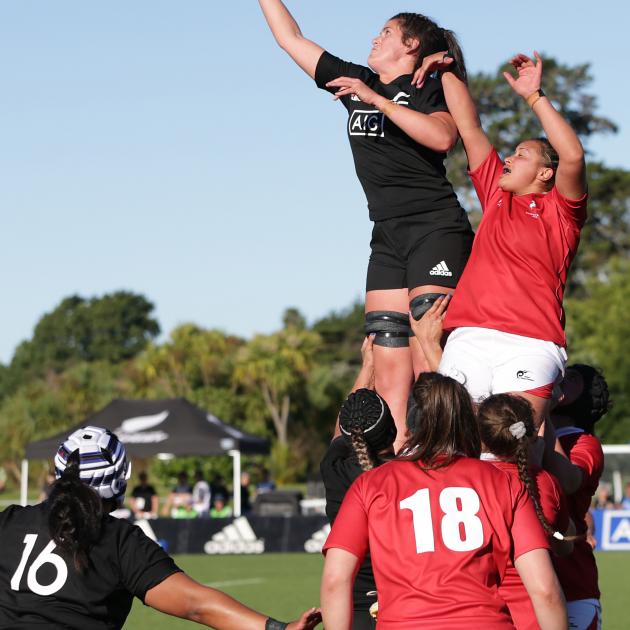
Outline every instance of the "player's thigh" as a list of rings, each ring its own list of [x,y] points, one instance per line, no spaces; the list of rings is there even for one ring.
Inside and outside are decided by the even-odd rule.
[[[501,333],[494,348],[496,359],[496,366],[493,374],[492,393],[515,392],[525,392],[544,398],[551,399],[553,386],[563,377],[565,369],[567,357],[565,350],[552,342],[514,335]]]
[[[474,401],[478,402],[491,393],[492,377],[492,367],[488,350],[488,346],[481,329],[467,328],[460,328],[451,333],[446,343],[438,371],[443,374],[456,380],[464,385]]]

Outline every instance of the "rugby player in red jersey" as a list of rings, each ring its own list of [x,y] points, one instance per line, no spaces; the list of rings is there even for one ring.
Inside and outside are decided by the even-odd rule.
[[[421,374],[413,389],[417,410],[414,432],[407,444],[406,455],[361,475],[348,491],[324,549],[326,557],[321,590],[322,613],[327,630],[348,630],[352,622],[352,578],[369,547],[379,598],[379,629],[409,630],[438,627],[443,630],[475,626],[493,630],[513,628],[508,611],[497,589],[511,558],[532,600],[538,623],[545,630],[568,628],[563,597],[548,554],[549,542],[523,484],[479,459],[481,443],[471,400],[464,387],[451,378],[435,373]]]
[[[444,329],[451,332],[438,370],[463,382],[476,402],[493,393],[516,393],[528,399],[535,409],[537,427],[548,413],[554,383],[563,375],[566,362],[563,297],[569,267],[577,251],[581,229],[586,219],[586,185],[584,151],[579,139],[571,127],[541,90],[543,62],[537,52],[535,61],[520,53],[511,60],[517,77],[503,73],[513,91],[527,101],[548,137],[522,140],[511,155],[502,160],[484,132],[466,83],[453,71],[453,60],[445,52],[426,57],[415,79],[420,81],[435,69],[442,70],[441,79],[447,106],[457,126],[467,154],[471,178],[482,206],[483,217],[476,233],[471,254],[444,321]]]
[[[551,415],[556,439],[546,453],[545,466],[560,478],[565,478],[577,488],[567,496],[569,512],[579,534],[588,535],[587,515],[593,497],[597,489],[604,465],[604,456],[600,441],[594,434],[594,425],[610,408],[608,386],[602,373],[591,366],[582,364],[574,364],[567,368],[565,377],[560,386],[562,392],[557,406]],[[565,595],[571,628],[578,630],[594,630],[601,627],[601,609],[597,567],[591,544],[586,538],[575,543],[574,550],[570,555],[554,559],[555,568]],[[545,428],[545,437],[553,433]]]

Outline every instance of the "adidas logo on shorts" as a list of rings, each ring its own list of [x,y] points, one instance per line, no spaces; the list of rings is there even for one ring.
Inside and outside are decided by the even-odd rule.
[[[264,540],[257,538],[246,517],[238,517],[230,524],[225,527],[219,532],[213,535],[211,540],[204,545],[204,552],[209,555],[220,554],[260,554],[264,552]]]
[[[304,548],[306,552],[311,553],[321,553],[322,548],[331,530],[331,526],[327,523],[325,526],[315,532],[304,544]]]
[[[453,275],[447,266],[444,260],[433,267],[429,273],[430,275],[437,276],[446,276],[450,277]]]

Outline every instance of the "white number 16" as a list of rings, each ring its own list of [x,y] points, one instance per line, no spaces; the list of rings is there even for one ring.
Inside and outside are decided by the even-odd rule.
[[[52,553],[56,545],[51,540],[35,559],[29,569],[27,575],[27,587],[34,593],[42,596],[46,596],[54,594],[62,588],[66,581],[68,576],[68,569],[66,564],[60,556]],[[35,545],[38,535],[36,534],[27,534],[23,540],[25,547],[19,564],[16,571],[11,580],[10,585],[12,590],[18,591],[20,587],[20,583],[30,555]],[[57,569],[57,575],[53,582],[47,585],[42,585],[37,579],[37,572],[44,564],[51,564]]]
[[[441,536],[446,547],[454,551],[468,551],[480,548],[483,544],[483,526],[481,520],[476,516],[480,508],[480,500],[478,494],[473,489],[464,487],[447,487],[440,492],[439,501],[441,510],[444,514],[441,521]],[[429,490],[425,488],[417,491],[412,495],[399,502],[400,509],[409,509],[412,513],[417,554],[435,551],[435,544]],[[457,502],[458,498],[461,504],[460,510]],[[464,529],[460,534],[460,524]]]

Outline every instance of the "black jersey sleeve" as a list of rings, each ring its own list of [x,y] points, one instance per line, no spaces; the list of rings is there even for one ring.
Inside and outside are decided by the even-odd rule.
[[[338,88],[327,88],[326,83],[342,76],[361,79],[364,83],[368,84],[377,76],[367,67],[351,63],[334,56],[326,51],[324,51],[321,56],[316,67],[315,76],[316,85],[321,89],[334,93],[336,92]]]
[[[417,111],[427,114],[438,112],[448,112],[448,111],[440,79],[428,76],[421,88],[414,90],[412,94],[411,105]]]
[[[181,571],[174,561],[158,544],[153,541],[137,526],[129,524],[121,530],[119,541],[119,563],[122,584],[129,592],[143,601],[147,592],[171,575]]]

